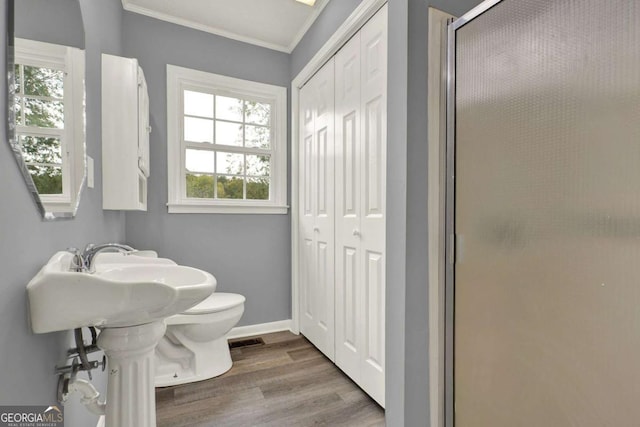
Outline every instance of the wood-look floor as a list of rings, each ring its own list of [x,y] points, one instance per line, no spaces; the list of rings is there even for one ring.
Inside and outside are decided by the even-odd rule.
[[[234,364],[230,371],[219,377],[191,384],[156,389],[157,423],[159,427],[213,426],[217,427],[230,426],[246,427],[251,426],[272,426],[276,427],[297,426],[347,426],[351,427],[370,426],[384,426],[384,411],[343,373],[304,338],[287,332],[263,335],[264,345],[234,348],[231,353]]]

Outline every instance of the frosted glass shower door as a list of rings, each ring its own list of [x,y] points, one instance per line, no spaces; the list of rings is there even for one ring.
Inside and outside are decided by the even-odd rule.
[[[455,233],[455,260],[448,279],[453,293],[453,423],[458,427],[492,427],[639,426],[640,416],[640,1],[631,0],[505,0],[488,3],[452,24],[450,46],[454,47],[453,128],[455,183],[449,182],[451,230]]]

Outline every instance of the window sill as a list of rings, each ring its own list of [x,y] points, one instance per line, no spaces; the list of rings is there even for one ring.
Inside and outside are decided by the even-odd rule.
[[[213,213],[220,214],[281,214],[279,215],[287,214],[289,207],[285,205],[261,204],[257,203],[253,204],[239,204],[187,203],[168,203],[168,213],[173,214],[191,214],[195,213],[202,214],[209,214]]]

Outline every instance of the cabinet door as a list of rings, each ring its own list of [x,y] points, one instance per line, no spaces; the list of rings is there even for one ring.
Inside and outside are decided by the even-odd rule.
[[[360,33],[357,33],[335,56],[336,92],[336,113],[335,117],[336,135],[336,217],[335,221],[336,237],[336,314],[336,364],[356,382],[360,380],[360,363],[363,344],[361,331],[364,312],[363,307],[362,270],[363,262],[360,242],[361,200],[361,145]]]
[[[301,240],[300,273],[302,314],[301,319],[301,332],[328,357],[334,359],[334,186],[334,61],[331,60],[309,81],[300,94],[302,111],[301,122],[300,177],[300,232]]]
[[[385,358],[385,262],[386,205],[387,99],[387,6],[384,6],[362,29],[360,33],[361,70],[360,79],[361,101],[361,143],[359,155],[361,159],[360,178],[360,202],[361,216],[359,234],[363,266],[362,276],[363,306],[361,337],[362,346],[361,363],[361,387],[365,390],[378,402],[384,406],[385,378],[384,374]]]

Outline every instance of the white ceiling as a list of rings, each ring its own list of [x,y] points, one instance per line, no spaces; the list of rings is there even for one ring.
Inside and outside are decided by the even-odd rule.
[[[166,21],[223,36],[229,38],[288,53],[292,51],[322,10],[329,0],[317,0],[315,6],[311,7],[293,0],[122,0],[124,9]]]

